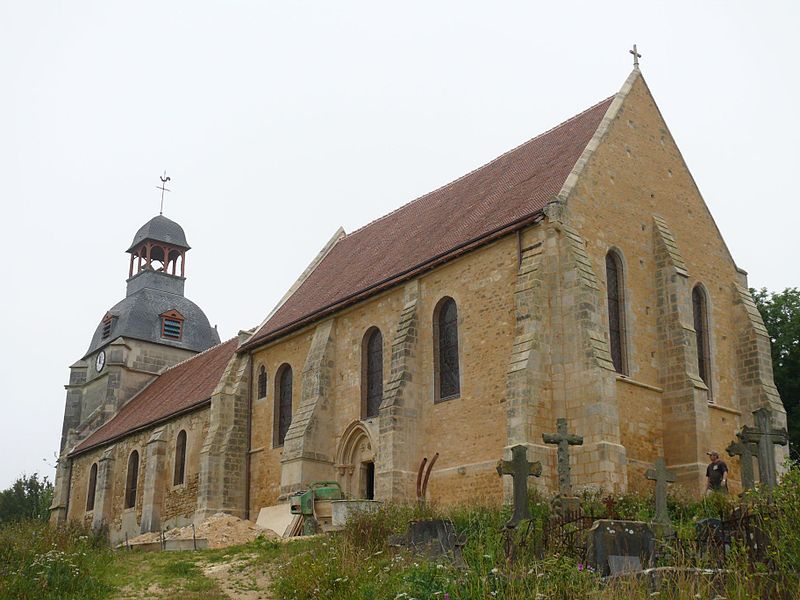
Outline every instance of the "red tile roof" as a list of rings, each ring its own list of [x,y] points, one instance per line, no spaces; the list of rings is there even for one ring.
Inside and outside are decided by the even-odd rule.
[[[559,192],[567,177],[596,130],[614,97],[605,100],[547,132],[538,136],[457,180],[415,200],[339,240],[302,284],[254,335],[244,347],[251,347],[277,337],[348,304],[377,292],[482,240],[493,239],[494,234],[522,224],[540,212]]]
[[[121,408],[118,413],[84,440],[72,451],[73,455],[103,444],[198,406],[209,400],[238,344],[238,340],[235,338],[211,348],[165,371]]]

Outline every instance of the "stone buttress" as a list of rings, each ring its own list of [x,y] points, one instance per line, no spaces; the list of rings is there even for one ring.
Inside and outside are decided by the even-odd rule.
[[[199,457],[199,485],[195,521],[199,522],[218,512],[224,512],[244,519],[246,513],[245,496],[248,443],[248,429],[250,393],[250,356],[243,352],[232,356],[211,398],[209,426]],[[251,336],[249,332],[239,332],[240,346]]]
[[[96,532],[101,530],[109,525],[113,518],[112,511],[112,502],[114,475],[115,446],[111,444],[103,453],[98,462],[98,470],[97,474],[95,502],[92,521],[92,529]]]
[[[300,403],[285,437],[281,462],[281,496],[284,497],[313,481],[334,479],[335,448],[334,444],[333,417],[334,404],[333,391],[334,339],[335,320],[329,319],[316,326],[306,361],[302,373]]]
[[[417,373],[418,365],[417,345],[418,341],[418,321],[419,283],[411,282],[404,288],[404,306],[401,312],[395,336],[392,342],[391,369],[389,380],[384,389],[384,398],[379,411],[379,437],[376,467],[376,498],[385,501],[393,500],[404,501],[415,497],[414,484],[416,476],[419,444],[418,437],[421,427],[421,405],[423,394]]]
[[[164,427],[160,427],[155,430],[146,444],[146,455],[143,488],[141,525],[141,533],[159,531],[161,527],[161,511],[165,485],[169,484],[166,480],[166,443]]]
[[[662,413],[664,432],[663,447],[667,466],[676,473],[678,482],[691,490],[703,489],[705,485],[706,452],[709,446],[709,427],[708,388],[699,375],[696,337],[691,300],[692,296],[687,267],[665,220],[654,214],[654,253],[656,269],[657,319],[660,385],[663,389],[662,400]]]
[[[736,356],[737,392],[743,423],[751,426],[755,425],[753,411],[766,407],[772,411],[772,427],[781,428],[787,427],[786,413],[774,382],[771,353],[770,338],[761,316],[748,289],[745,273],[739,271],[743,281],[732,283],[733,302],[737,309],[736,322]],[[785,472],[782,464],[789,456],[788,446],[777,446],[775,450],[778,458],[778,474]]]
[[[548,431],[555,431],[555,417],[567,418],[568,430],[584,438],[584,443],[571,452],[574,485],[591,486],[610,491],[625,491],[627,487],[627,452],[621,441],[616,374],[609,350],[607,328],[603,319],[605,299],[588,255],[584,238],[564,220],[565,209],[552,224],[558,235],[558,286],[549,289],[552,319],[551,336],[556,341],[553,345],[552,370],[554,412],[547,425]]]

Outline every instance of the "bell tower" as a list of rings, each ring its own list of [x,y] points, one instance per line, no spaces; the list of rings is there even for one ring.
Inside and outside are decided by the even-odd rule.
[[[129,279],[146,270],[159,272],[176,276],[185,277],[185,259],[186,253],[190,248],[187,243],[181,227],[161,214],[152,219],[138,231],[131,246],[127,251],[130,255]],[[178,265],[180,261],[180,273],[178,273]]]

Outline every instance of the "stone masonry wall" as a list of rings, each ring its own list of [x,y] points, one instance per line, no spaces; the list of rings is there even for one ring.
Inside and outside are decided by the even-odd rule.
[[[147,445],[158,428],[162,429],[165,448],[163,465],[154,484],[160,487],[159,525],[162,529],[190,523],[196,507],[198,478],[199,452],[207,431],[209,410],[205,407],[152,428],[135,433],[102,447],[96,448],[72,458],[72,471],[68,518],[72,520],[94,520],[95,524],[105,523],[108,527],[112,542],[124,540],[126,532],[130,538],[141,533],[148,463]],[[94,511],[86,511],[88,478],[92,464],[99,462],[104,453],[108,455],[110,467],[106,511],[103,515],[99,490],[96,494]],[[134,508],[124,509],[124,499],[128,460],[134,449],[139,452],[139,473],[136,504]],[[187,431],[187,444],[184,484],[173,485],[175,446],[177,435],[182,430]],[[98,472],[98,486],[101,478]]]
[[[704,483],[704,467],[697,456],[701,445],[712,445],[721,453],[727,441],[734,439],[734,430],[745,422],[752,423],[738,357],[750,351],[737,349],[743,331],[746,338],[754,330],[745,320],[732,288],[741,276],[643,79],[635,72],[617,99],[622,101],[595,153],[591,156],[567,200],[570,221],[586,240],[588,254],[601,281],[602,298],[605,294],[604,261],[608,249],[617,248],[623,259],[626,296],[626,321],[629,370],[627,379],[660,390],[664,441],[671,443],[682,436],[692,435],[692,456],[673,455],[666,449],[669,466],[683,471],[682,481],[697,494]],[[674,302],[682,305],[677,313],[686,343],[690,343],[693,325],[685,320],[685,299],[669,296],[690,294],[695,284],[701,283],[708,296],[710,355],[710,396],[707,403],[708,418],[698,423],[690,419],[667,423],[682,410],[664,400],[663,376],[666,357],[660,347],[669,330],[659,327],[659,302]],[[661,268],[673,269],[658,276],[659,262],[654,247],[656,237],[661,234],[655,215],[667,224],[673,240],[657,242],[662,245]],[[669,244],[678,249],[687,273],[683,276],[670,252]],[[659,422],[654,413],[644,429],[658,432]],[[688,369],[697,350],[685,347],[685,363]],[[691,405],[702,415],[702,408],[692,401]],[[753,348],[752,342],[744,342],[744,348]],[[675,287],[667,293],[667,285],[675,283]],[[603,306],[604,318],[607,324],[607,308]],[[693,433],[685,428],[701,428]]]

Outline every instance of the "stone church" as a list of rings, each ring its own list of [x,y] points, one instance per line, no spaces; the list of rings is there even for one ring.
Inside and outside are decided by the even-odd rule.
[[[737,267],[637,67],[617,93],[464,176],[351,233],[338,230],[260,325],[223,344],[200,308],[184,296],[186,238],[180,225],[159,215],[138,230],[131,245],[126,297],[102,316],[86,352],[70,369],[52,520],[74,519],[109,528],[112,539],[196,521],[219,511],[254,519],[261,508],[279,503],[312,480],[338,480],[349,497],[412,501],[420,459],[439,453],[427,493],[438,503],[454,503],[480,498],[500,502],[508,492],[494,468],[511,447],[521,443],[544,470],[535,484],[543,490],[557,490],[555,447],[542,441],[562,417],[585,442],[571,451],[573,485],[620,491],[647,488],[644,471],[661,456],[684,488],[699,495],[705,487],[706,450],[722,450],[759,407],[771,407],[778,426],[785,426],[785,414],[773,382],[768,334],[748,292],[746,272]],[[738,485],[738,462],[732,461],[731,487]]]

